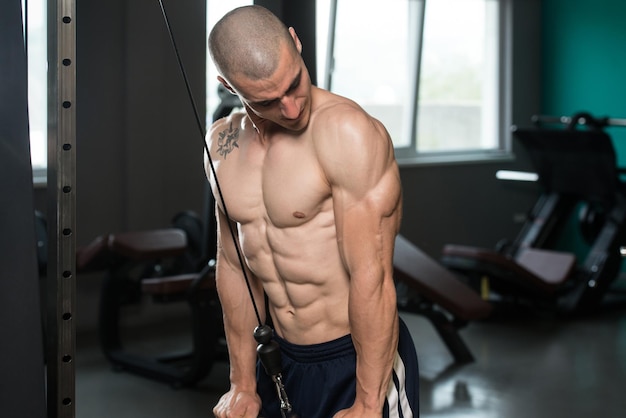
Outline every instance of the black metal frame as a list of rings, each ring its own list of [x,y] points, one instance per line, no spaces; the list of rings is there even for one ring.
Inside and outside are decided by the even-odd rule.
[[[485,276],[490,277],[491,287],[507,300],[542,303],[547,302],[557,309],[567,312],[588,312],[597,309],[611,284],[618,274],[621,261],[620,247],[624,244],[626,229],[626,188],[619,178],[620,169],[616,167],[615,154],[610,137],[602,129],[607,126],[626,126],[626,119],[594,118],[585,112],[570,117],[560,117],[536,116],[532,118],[536,126],[528,129],[513,128],[513,132],[527,149],[538,172],[543,191],[515,240],[499,246],[494,251],[494,255],[514,261],[517,254],[527,248],[551,249],[567,218],[580,202],[590,205],[597,205],[605,211],[592,234],[589,252],[555,294],[549,294],[503,267],[506,263],[496,263],[484,258],[444,252],[442,263],[471,277],[475,285]],[[545,128],[544,124],[566,125],[566,129]],[[590,128],[585,130],[578,129],[581,124]]]
[[[208,375],[215,361],[226,359],[219,340],[223,338],[223,329],[221,325],[221,311],[217,294],[214,287],[203,288],[201,281],[214,281],[214,268],[209,267],[195,277],[187,288],[179,293],[163,295],[162,302],[185,302],[189,305],[192,327],[192,345],[189,351],[184,353],[150,355],[130,352],[125,346],[121,334],[121,311],[128,303],[128,295],[134,293],[144,293],[141,289],[141,279],[132,279],[129,274],[129,269],[137,267],[136,260],[126,260],[109,270],[102,286],[99,321],[99,332],[101,347],[106,357],[115,368],[167,383],[176,388],[192,386]]]
[[[48,224],[49,248],[47,282],[48,323],[47,344],[47,390],[48,416],[52,418],[75,417],[75,322],[74,318],[76,301],[75,240],[75,179],[76,155],[75,151],[76,131],[76,7],[75,0],[48,0],[48,122],[48,167],[47,171],[48,193]]]

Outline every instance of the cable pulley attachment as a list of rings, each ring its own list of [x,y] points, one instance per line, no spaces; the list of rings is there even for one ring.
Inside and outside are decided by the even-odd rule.
[[[294,412],[289,400],[283,383],[282,370],[282,365],[280,349],[278,343],[272,339],[273,331],[268,325],[262,325],[254,329],[254,337],[258,344],[257,349],[258,356],[266,372],[272,379],[275,385],[280,404],[282,418],[298,418]]]

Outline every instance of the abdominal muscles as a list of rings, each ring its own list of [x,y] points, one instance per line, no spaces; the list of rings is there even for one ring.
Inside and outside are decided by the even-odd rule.
[[[296,227],[278,228],[266,222],[265,228],[251,228],[256,234],[246,234],[248,228],[243,227],[241,231],[245,238],[242,243],[246,256],[254,254],[254,257],[247,257],[248,263],[255,276],[262,280],[264,288],[269,300],[269,308],[276,332],[283,338],[295,344],[315,344],[338,338],[349,333],[348,308],[348,295],[349,281],[348,276],[339,256],[334,224],[328,217],[333,215],[322,213]]]

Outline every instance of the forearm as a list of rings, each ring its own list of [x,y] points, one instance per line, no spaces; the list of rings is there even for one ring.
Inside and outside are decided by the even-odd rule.
[[[220,266],[218,261],[218,267],[216,280],[223,313],[225,333],[228,347],[231,385],[244,389],[256,389],[256,342],[253,336],[253,330],[259,324],[241,271],[237,273],[224,266]],[[264,299],[258,295],[258,290],[255,281],[251,283],[255,297],[255,301],[260,304]],[[264,312],[260,306],[259,311]]]
[[[358,277],[352,277],[352,283],[349,306],[351,331],[357,355],[356,375],[357,383],[355,404],[359,403],[366,409],[381,411],[383,406],[391,377],[398,340],[398,317],[396,301],[395,288],[391,277],[362,279]],[[385,275],[380,271],[381,276]]]

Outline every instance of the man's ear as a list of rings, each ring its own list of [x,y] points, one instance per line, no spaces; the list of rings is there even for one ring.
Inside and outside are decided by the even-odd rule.
[[[290,33],[298,51],[301,55],[302,49],[302,44],[293,27],[289,27],[289,33]]]
[[[233,88],[230,85],[223,77],[218,75],[217,78],[220,83],[229,91],[233,94],[235,95],[237,94]]]

